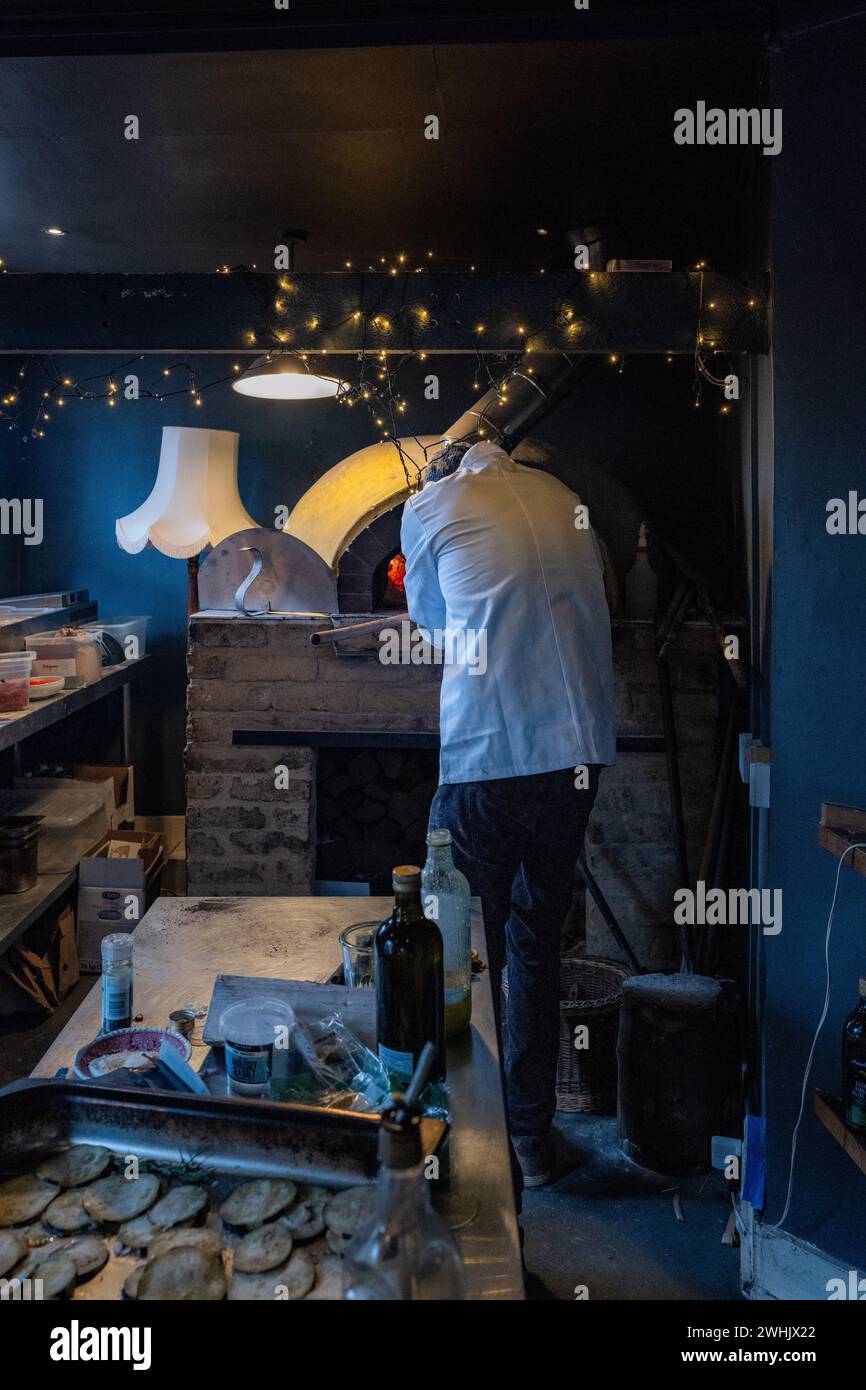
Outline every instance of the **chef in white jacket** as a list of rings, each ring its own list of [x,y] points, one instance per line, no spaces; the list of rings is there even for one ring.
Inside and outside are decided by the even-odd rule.
[[[527,1186],[550,1180],[550,1130],[554,1112],[559,1029],[560,930],[572,899],[575,866],[596,793],[600,768],[615,760],[615,714],[610,625],[599,549],[578,497],[552,475],[517,463],[497,444],[447,444],[429,468],[423,488],[406,501],[401,529],[409,614],[441,654],[443,673],[440,706],[440,785],[431,808],[430,825],[451,830],[455,861],[483,902],[494,1001],[498,1004],[502,968],[508,966],[508,1005],[504,1043],[509,1127]]]

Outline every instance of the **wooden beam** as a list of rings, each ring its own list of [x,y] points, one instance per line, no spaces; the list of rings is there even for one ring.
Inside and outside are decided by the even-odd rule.
[[[845,1120],[844,1107],[841,1100],[815,1089],[813,1100],[815,1115],[858,1167],[866,1175],[866,1136],[861,1135],[849,1127]]]
[[[499,0],[480,4],[471,0],[438,0],[434,5],[419,5],[417,0],[374,0],[349,4],[342,0],[292,0],[279,8],[259,0],[151,0],[150,5],[120,5],[114,0],[23,0],[17,5],[0,7],[0,48],[7,55],[202,52],[400,44],[475,43],[530,41],[543,35],[546,40],[624,39],[658,35],[732,32],[761,35],[767,28],[766,5],[757,0],[611,0],[582,12],[575,21],[574,10],[552,0]]]
[[[704,352],[765,352],[768,346],[767,283],[764,275],[686,272],[656,273],[485,274],[415,273],[400,275],[344,273],[287,275],[290,291],[279,288],[279,275],[246,273],[187,275],[8,274],[0,276],[0,354],[97,353],[101,354],[202,353],[247,354],[275,347],[274,328],[288,333],[288,349],[351,354],[367,351],[448,353],[562,351],[571,354],[693,354],[700,330]]]
[[[853,844],[866,843],[866,811],[838,803],[821,803],[821,817],[818,829],[818,844],[839,859],[846,854],[845,864],[866,877],[866,851],[859,849],[849,852]]]

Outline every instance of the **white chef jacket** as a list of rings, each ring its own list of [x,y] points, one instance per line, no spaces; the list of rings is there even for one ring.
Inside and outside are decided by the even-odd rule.
[[[401,546],[406,560],[405,588],[411,618],[445,654],[440,703],[440,782],[451,783],[510,777],[615,761],[615,707],[610,624],[599,551],[592,530],[575,526],[579,499],[549,473],[518,464],[498,445],[480,442],[468,450],[455,474],[428,484],[405,502]],[[478,659],[484,633],[486,670]]]

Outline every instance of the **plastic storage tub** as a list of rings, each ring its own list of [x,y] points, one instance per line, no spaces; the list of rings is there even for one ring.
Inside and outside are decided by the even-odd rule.
[[[96,634],[89,631],[78,631],[70,635],[48,634],[36,634],[25,638],[26,647],[35,654],[32,675],[37,676],[63,676],[66,689],[84,686],[98,679],[101,673],[101,663]]]
[[[149,621],[149,615],[132,615],[103,620],[90,621],[84,625],[87,630],[108,633],[116,639],[123,648],[126,660],[137,659],[145,655],[147,626]]]
[[[29,683],[34,661],[34,653],[28,652],[0,654],[0,714],[27,710],[29,701]]]
[[[106,831],[107,821],[103,792],[99,785],[91,785],[59,778],[58,783],[48,790],[43,786],[27,789],[0,790],[0,816],[37,816],[41,818],[42,837],[39,854],[40,872],[67,872]]]

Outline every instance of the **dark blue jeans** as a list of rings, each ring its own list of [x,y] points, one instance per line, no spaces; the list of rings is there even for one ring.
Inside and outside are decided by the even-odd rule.
[[[440,785],[431,806],[429,825],[451,830],[454,861],[482,902],[494,1003],[503,1051],[510,1133],[515,1136],[544,1135],[549,1130],[555,1110],[555,1084],[559,1042],[560,932],[573,897],[576,864],[597,791],[600,767],[589,768],[589,787],[577,791],[573,769],[505,779]],[[507,963],[508,995],[504,1035],[500,1018],[502,970]]]

